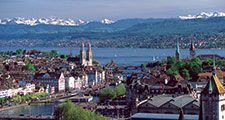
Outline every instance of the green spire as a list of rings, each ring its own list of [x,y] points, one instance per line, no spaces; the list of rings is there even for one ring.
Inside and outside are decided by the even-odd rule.
[[[180,53],[179,44],[178,40],[177,39],[176,46],[176,52],[179,53]]]
[[[213,75],[216,75],[216,66],[215,59],[215,55],[212,57],[214,58],[213,63]]]
[[[213,88],[212,83],[210,78],[209,83],[208,89],[210,95],[211,94],[213,90]]]

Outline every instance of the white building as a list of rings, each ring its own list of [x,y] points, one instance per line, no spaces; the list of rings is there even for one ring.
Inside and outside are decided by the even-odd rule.
[[[66,84],[66,89],[69,90],[70,89],[74,89],[75,85],[75,78],[74,77],[70,77],[66,79],[66,82],[65,86]]]
[[[61,73],[58,81],[58,91],[64,91],[65,89],[65,78],[63,73]]]

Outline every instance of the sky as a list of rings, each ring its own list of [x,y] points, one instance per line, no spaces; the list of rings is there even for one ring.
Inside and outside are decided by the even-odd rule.
[[[0,0],[0,18],[7,18],[20,17],[31,18],[33,17],[38,18],[56,16],[54,17],[65,18],[79,19],[90,20],[98,20],[106,18],[115,20],[127,18],[171,18],[177,17],[180,15],[197,14],[203,11],[206,12],[214,11],[225,12],[225,0]]]

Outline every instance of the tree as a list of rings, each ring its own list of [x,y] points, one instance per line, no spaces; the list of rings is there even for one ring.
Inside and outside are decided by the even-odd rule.
[[[59,56],[58,55],[58,54],[56,50],[51,50],[50,52],[50,56],[53,57]]]
[[[67,100],[67,101],[59,105],[55,110],[54,114],[58,116],[56,117],[61,117],[62,119],[63,120],[106,120],[106,118],[101,115],[95,113],[89,110],[84,109],[78,106],[75,106],[71,101]]]
[[[191,78],[188,70],[187,69],[183,69],[182,71],[182,75],[185,80],[190,80]]]
[[[166,70],[166,74],[171,75],[175,75],[179,74],[179,70],[178,69],[175,65]]]
[[[126,89],[124,85],[125,84],[118,84],[120,85],[116,86],[115,90],[116,96],[121,96],[125,94],[126,93]]]
[[[24,66],[25,70],[31,71],[35,71],[36,69],[32,64],[28,64]]]
[[[24,50],[22,49],[17,49],[16,52],[17,55],[22,55],[24,52]]]
[[[200,59],[198,58],[193,58],[189,63],[189,69],[191,74],[194,75],[195,75],[201,72],[202,70],[202,63]]]

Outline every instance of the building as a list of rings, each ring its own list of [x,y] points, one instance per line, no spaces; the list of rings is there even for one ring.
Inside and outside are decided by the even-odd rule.
[[[191,45],[189,50],[190,52],[190,59],[194,58],[196,54],[194,42],[195,41],[191,40]]]
[[[92,51],[91,44],[89,41],[88,46],[87,55],[84,47],[84,43],[82,43],[80,54],[80,61],[81,65],[86,66],[91,66],[89,67],[93,66],[93,56]]]
[[[154,113],[137,113],[133,115],[127,120],[183,120],[181,119],[180,119],[180,115],[178,114],[170,114]],[[198,115],[186,115],[184,114],[183,116],[184,120],[198,120]]]
[[[88,45],[87,56],[87,66],[92,66],[93,64],[93,57],[92,52],[91,43],[89,41]]]
[[[225,90],[221,82],[217,76],[216,73],[216,72],[214,69],[214,72],[210,79],[209,80],[207,84],[201,93],[200,102],[200,107],[199,120],[225,120]],[[215,62],[214,65],[215,66]],[[215,67],[213,68],[215,69]]]
[[[179,43],[177,39],[176,45],[176,49],[175,56],[177,61],[180,61],[180,54]]]
[[[137,102],[136,106],[137,108],[137,112],[144,113],[157,113],[174,114],[179,114],[181,107],[183,110],[184,114],[193,114],[197,115],[199,112],[199,101],[191,96],[192,95],[181,95],[176,97],[172,95],[164,94],[162,95],[160,95],[154,96],[145,100],[138,102],[140,101],[135,101]]]
[[[86,66],[87,65],[86,58],[86,52],[84,47],[84,43],[82,41],[82,44],[80,52],[80,61],[81,65]]]
[[[65,89],[65,78],[63,73],[59,74],[60,73],[55,73],[49,72],[51,73],[35,73],[34,78],[34,82],[39,83],[46,86],[47,86],[48,84],[50,89],[54,88],[55,90],[53,91],[57,92],[64,91]]]
[[[69,90],[74,89],[75,85],[75,78],[74,77],[71,77],[67,78],[65,84],[66,86],[66,90]]]
[[[87,72],[88,80],[88,86],[92,86],[96,85],[104,80],[105,80],[105,71],[92,70]]]

